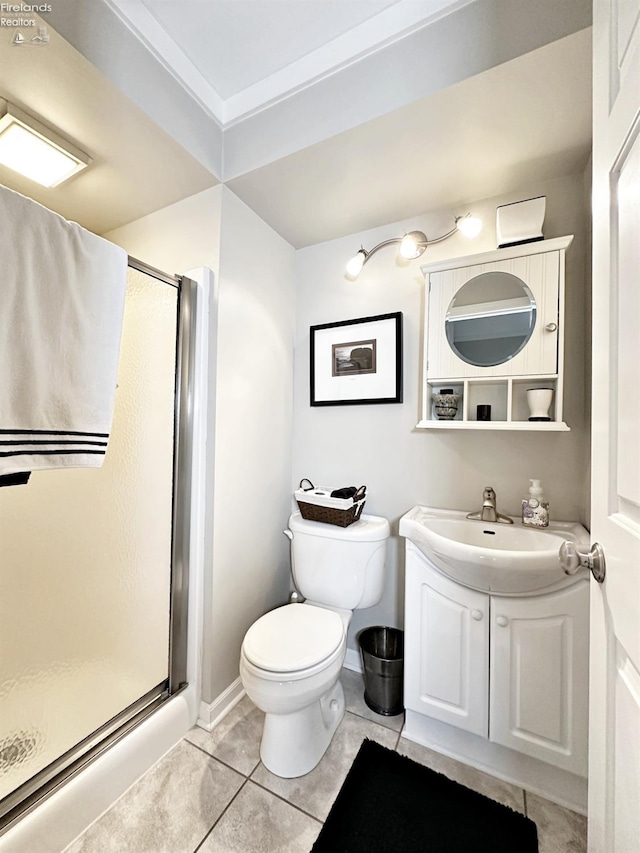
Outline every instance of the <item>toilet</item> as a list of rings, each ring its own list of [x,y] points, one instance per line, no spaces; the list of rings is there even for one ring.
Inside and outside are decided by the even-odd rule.
[[[346,653],[347,633],[353,610],[371,607],[380,601],[383,589],[386,543],[390,530],[387,519],[363,514],[358,521],[345,528],[303,519],[298,511],[291,515],[286,533],[291,540],[292,570],[296,588],[306,599],[305,603],[292,603],[277,608],[258,619],[247,631],[241,649],[240,676],[247,695],[265,714],[260,753],[264,766],[276,775],[287,778],[298,777],[310,772],[322,758],[344,714],[345,700],[339,677]]]

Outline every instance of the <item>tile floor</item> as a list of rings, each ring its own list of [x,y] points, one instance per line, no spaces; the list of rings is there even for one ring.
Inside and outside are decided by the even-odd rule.
[[[263,714],[245,697],[210,734],[196,727],[187,736],[113,805],[108,811],[66,849],[65,853],[228,853],[309,853],[363,739],[368,737],[531,817],[538,825],[540,853],[584,853],[586,849],[586,819],[528,792],[400,738],[403,716],[385,718],[370,711],[364,703],[362,676],[345,669],[342,675],[348,710],[319,766],[302,778],[287,780],[272,775],[260,762],[259,751]]]

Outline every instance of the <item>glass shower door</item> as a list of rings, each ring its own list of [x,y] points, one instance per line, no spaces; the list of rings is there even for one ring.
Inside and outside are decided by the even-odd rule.
[[[34,472],[27,486],[0,488],[0,802],[10,806],[24,784],[142,698],[167,692],[169,671],[176,364],[179,304],[178,288],[145,273],[129,269],[114,422],[103,468]]]

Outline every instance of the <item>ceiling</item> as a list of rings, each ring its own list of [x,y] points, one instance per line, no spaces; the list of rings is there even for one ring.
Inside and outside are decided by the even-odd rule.
[[[443,15],[472,4],[475,0],[207,0],[104,0],[166,67],[170,68],[201,101],[223,126],[243,118],[369,55],[376,54],[388,45],[433,22]]]
[[[218,0],[205,8],[158,0],[140,0],[141,5],[147,10],[186,56],[190,56],[196,70],[207,80],[222,99],[226,100],[286,68],[291,71],[293,66],[312,53],[326,47],[328,43],[359,27],[389,7],[398,6],[399,0],[305,0],[280,0],[276,3],[261,3],[254,0]],[[136,4],[123,0],[115,2],[126,16]],[[190,8],[190,14],[185,14],[185,8]]]
[[[93,162],[89,168],[59,187],[47,189],[0,165],[0,182],[98,233],[103,233],[218,183],[217,179],[113,85],[89,62],[49,27],[50,43],[41,47],[16,47],[8,38],[0,40],[0,96],[37,118],[90,156]]]
[[[532,12],[529,0],[206,0],[62,0],[42,22],[50,27],[51,43],[41,48],[20,48],[0,40],[0,96],[31,112],[95,159],[90,169],[55,190],[33,191],[34,186],[0,167],[0,180],[100,234],[222,181],[296,248],[439,209],[457,211],[471,200],[533,189],[540,182],[585,170],[591,144],[591,53],[588,0],[565,0],[560,10],[553,0],[539,0]]]
[[[492,69],[372,121],[227,182],[231,189],[295,246],[302,247],[435,210],[452,208],[452,215],[461,215],[469,202],[518,191],[534,192],[537,183],[585,171],[590,154],[591,142],[590,74],[591,34],[588,29]]]

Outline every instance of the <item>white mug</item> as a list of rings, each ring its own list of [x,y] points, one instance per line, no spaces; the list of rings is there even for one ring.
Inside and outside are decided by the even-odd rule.
[[[548,413],[550,408],[553,396],[553,389],[545,388],[527,390],[527,399],[530,411],[530,415],[529,420],[551,420]]]

